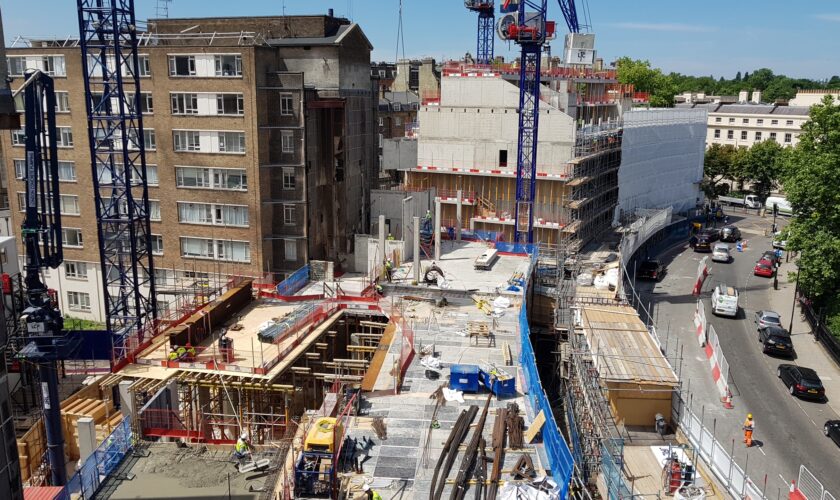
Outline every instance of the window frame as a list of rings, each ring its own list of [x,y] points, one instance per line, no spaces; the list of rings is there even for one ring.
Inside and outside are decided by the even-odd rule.
[[[68,309],[72,311],[89,312],[92,310],[90,293],[78,291],[67,291],[67,303]],[[87,304],[84,304],[83,298],[86,298]],[[76,300],[71,300],[71,297],[75,297]]]
[[[280,112],[281,116],[294,116],[294,98],[293,94],[289,93],[280,93]]]

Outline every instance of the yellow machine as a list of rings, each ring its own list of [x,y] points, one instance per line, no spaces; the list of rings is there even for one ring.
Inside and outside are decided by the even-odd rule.
[[[304,452],[309,452],[334,453],[334,438],[336,429],[336,425],[339,425],[338,432],[339,436],[343,436],[343,430],[340,423],[337,423],[337,419],[333,417],[318,417],[310,429],[304,442]]]

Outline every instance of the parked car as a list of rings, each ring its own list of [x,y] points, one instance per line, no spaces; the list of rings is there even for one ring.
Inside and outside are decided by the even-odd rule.
[[[840,420],[827,420],[824,425],[824,434],[831,439],[840,447]]]
[[[785,250],[786,248],[786,237],[780,232],[776,232],[773,239],[772,244],[773,249],[778,249]]]
[[[727,225],[722,228],[720,232],[720,237],[721,241],[728,242],[735,242],[741,239],[741,232],[736,226],[732,225]]]
[[[729,246],[724,243],[717,243],[714,247],[712,254],[712,261],[717,262],[729,263],[732,259]]]
[[[718,284],[713,291],[711,298],[712,314],[731,317],[736,317],[738,312],[738,291],[734,287],[730,287],[725,284]]]
[[[697,236],[697,240],[694,246],[694,252],[711,252],[712,248],[713,240],[707,235],[701,234]]]
[[[765,259],[769,261],[775,265],[781,263],[781,257],[773,250],[769,250],[764,252],[763,253],[761,259]]]
[[[773,262],[766,259],[762,258],[756,264],[754,268],[754,275],[759,276],[770,278],[774,276],[775,272],[775,268]]]
[[[758,340],[763,343],[763,354],[775,354],[792,357],[794,353],[793,343],[789,333],[784,328],[777,326],[767,326],[758,330]]]
[[[707,228],[699,233],[698,237],[702,237],[704,236],[708,237],[711,242],[717,242],[720,238],[720,230],[711,228]]]
[[[812,369],[796,365],[788,364],[780,364],[777,369],[777,375],[782,381],[788,389],[791,395],[797,396],[810,399],[821,400],[825,399],[825,389],[817,373]]]
[[[637,278],[644,279],[660,280],[664,274],[665,268],[661,261],[657,260],[647,260],[640,265],[637,274]]]
[[[774,311],[764,310],[760,310],[755,313],[754,320],[757,329],[764,328],[770,326],[781,326],[781,322],[780,315]]]

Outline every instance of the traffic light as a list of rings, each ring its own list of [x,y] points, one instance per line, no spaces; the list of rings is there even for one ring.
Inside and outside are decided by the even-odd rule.
[[[778,215],[778,205],[779,204],[775,203],[773,205],[773,213],[774,217]]]

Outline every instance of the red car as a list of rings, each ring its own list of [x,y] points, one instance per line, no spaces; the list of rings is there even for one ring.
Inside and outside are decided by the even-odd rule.
[[[756,263],[754,270],[754,275],[759,276],[770,278],[774,276],[775,272],[774,263],[767,259],[763,258]]]

